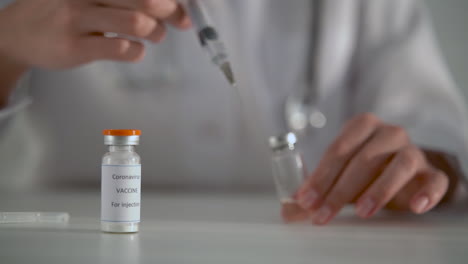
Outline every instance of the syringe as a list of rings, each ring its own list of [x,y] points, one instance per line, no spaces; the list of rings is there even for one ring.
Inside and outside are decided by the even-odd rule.
[[[220,40],[218,32],[212,24],[210,18],[200,0],[186,0],[187,9],[194,25],[196,29],[201,46],[207,50],[210,57],[212,61],[223,73],[231,85],[235,87],[236,83],[233,73],[230,62],[228,60],[228,56],[224,45],[222,41]]]
[[[70,217],[68,213],[64,212],[0,212],[0,224],[15,223],[50,223],[63,224],[68,223]]]

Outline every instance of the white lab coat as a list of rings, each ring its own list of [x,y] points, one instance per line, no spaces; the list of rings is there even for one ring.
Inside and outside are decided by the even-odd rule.
[[[229,86],[201,49],[193,32],[170,32],[167,43],[148,49],[148,57],[139,65],[131,65],[101,62],[66,71],[33,70],[23,86],[28,88],[35,102],[14,117],[3,117],[2,162],[8,173],[6,186],[36,186],[59,184],[98,186],[100,179],[100,159],[105,150],[100,130],[112,128],[134,128],[144,130],[138,152],[142,155],[144,186],[162,186],[229,187],[256,188],[272,186],[267,138],[285,131],[284,106],[287,97],[298,89],[308,58],[311,11],[313,7],[310,0],[243,0],[229,1],[207,0],[228,49],[239,85],[239,93]],[[320,25],[324,33],[320,39],[319,73],[320,79],[318,87],[309,87],[318,90],[318,106],[328,118],[327,126],[300,140],[309,171],[313,170],[328,144],[335,138],[344,122],[358,113],[373,112],[386,121],[405,127],[415,143],[456,155],[460,161],[465,161],[468,140],[464,102],[456,88],[438,51],[426,10],[420,0],[325,0]],[[12,106],[24,101],[12,99]]]

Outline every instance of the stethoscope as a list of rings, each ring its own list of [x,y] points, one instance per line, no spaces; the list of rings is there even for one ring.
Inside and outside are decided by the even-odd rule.
[[[322,0],[315,0],[313,4],[311,32],[310,45],[308,60],[306,67],[305,77],[303,81],[296,87],[298,90],[291,94],[287,99],[285,105],[285,118],[288,129],[298,135],[307,135],[315,129],[326,127],[327,119],[324,113],[317,108],[318,92],[318,88],[319,82],[318,77],[318,73],[320,50],[321,25],[320,12],[323,4]]]

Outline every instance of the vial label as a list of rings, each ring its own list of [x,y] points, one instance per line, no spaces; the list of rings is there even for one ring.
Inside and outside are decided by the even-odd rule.
[[[140,222],[141,183],[141,165],[102,165],[101,194],[101,221],[112,222]]]

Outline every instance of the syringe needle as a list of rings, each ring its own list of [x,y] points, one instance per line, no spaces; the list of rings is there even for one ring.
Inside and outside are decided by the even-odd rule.
[[[187,0],[187,8],[190,14],[192,20],[196,29],[199,40],[201,45],[208,53],[212,61],[223,73],[231,85],[235,86],[236,82],[234,76],[228,57],[224,44],[219,37],[217,29],[213,26],[210,18],[202,5],[202,1],[196,0]]]
[[[231,66],[229,62],[224,62],[220,67],[221,70],[231,85],[235,87],[236,85],[236,83]]]

